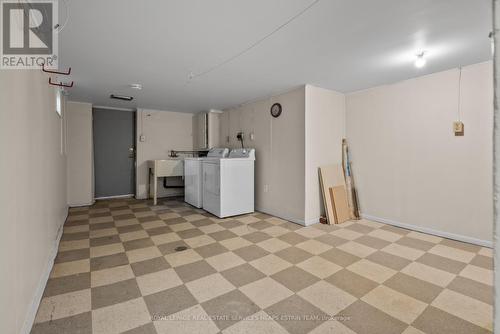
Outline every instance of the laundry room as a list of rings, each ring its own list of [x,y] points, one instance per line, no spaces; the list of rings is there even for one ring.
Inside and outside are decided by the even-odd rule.
[[[366,1],[335,0],[145,1],[117,0],[0,0],[2,27],[0,57],[0,133],[2,137],[0,233],[0,333],[67,334],[273,333],[282,334],[446,334],[499,333],[494,260],[498,252],[500,168],[499,138],[500,0],[388,0]]]

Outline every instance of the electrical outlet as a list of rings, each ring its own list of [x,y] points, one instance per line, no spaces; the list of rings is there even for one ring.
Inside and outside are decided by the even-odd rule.
[[[145,142],[146,140],[146,136],[144,135],[140,135],[139,140],[141,142]]]
[[[265,184],[267,185],[264,185],[264,193],[270,192],[269,191],[269,185]]]
[[[252,142],[255,138],[253,131],[252,133],[250,133],[249,137]]]
[[[464,136],[464,126],[463,122],[459,121],[455,121],[453,124],[453,129],[455,136]]]

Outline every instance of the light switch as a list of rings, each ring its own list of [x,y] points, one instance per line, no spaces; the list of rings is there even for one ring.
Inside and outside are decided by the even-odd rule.
[[[459,121],[455,121],[453,124],[453,129],[455,136],[464,136],[464,126],[463,122]]]
[[[144,135],[140,135],[139,140],[141,142],[145,142],[146,140],[146,136]]]

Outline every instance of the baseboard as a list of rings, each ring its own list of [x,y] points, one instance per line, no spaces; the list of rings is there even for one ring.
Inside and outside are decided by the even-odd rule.
[[[95,200],[115,199],[126,198],[130,198],[134,197],[134,194],[125,194],[127,195],[122,195],[108,196],[96,197]]]
[[[66,213],[66,216],[59,228],[57,234],[53,248],[50,253],[48,262],[44,271],[40,279],[38,286],[36,290],[30,307],[26,316],[20,333],[25,334],[29,334],[31,331],[43,294],[57,255],[60,241],[63,233],[64,224],[66,223],[68,213]]]
[[[293,218],[291,217],[287,217],[281,214],[274,212],[271,210],[264,209],[256,207],[256,211],[264,213],[275,217],[289,221],[303,226],[307,226],[313,224],[311,223],[307,224],[304,220],[300,219]],[[319,222],[319,217],[318,220]]]
[[[477,245],[492,248],[493,246],[493,242],[452,233],[437,230],[425,227],[410,224],[402,223],[384,218],[374,216],[367,214],[361,214],[362,218],[398,227],[400,227],[419,232],[425,233],[459,241]]]

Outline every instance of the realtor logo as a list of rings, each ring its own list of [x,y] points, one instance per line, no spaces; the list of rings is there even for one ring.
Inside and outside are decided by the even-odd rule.
[[[0,68],[5,69],[32,69],[39,68],[43,63],[49,68],[53,68],[57,67],[57,32],[54,21],[57,20],[57,0],[22,1],[18,0],[1,0],[1,7],[2,30],[1,39],[1,63]]]

